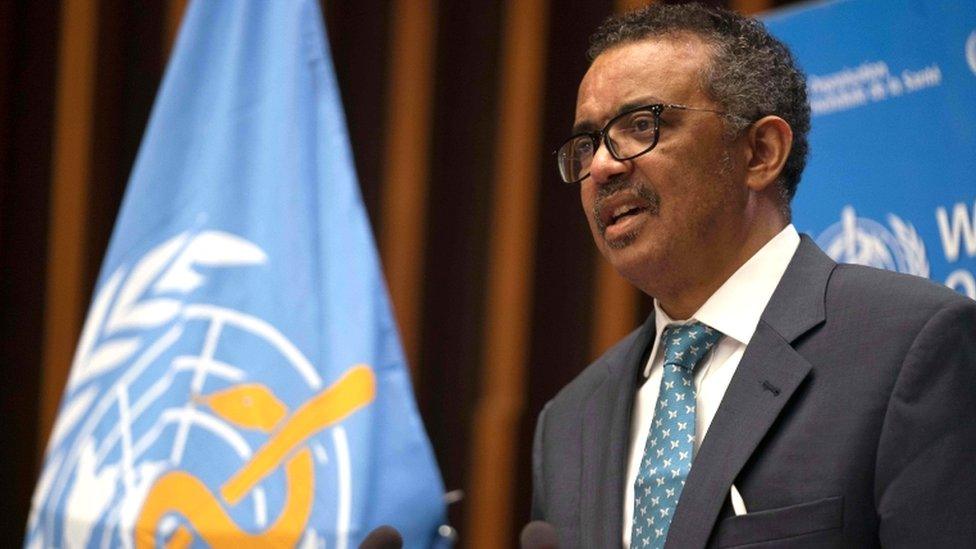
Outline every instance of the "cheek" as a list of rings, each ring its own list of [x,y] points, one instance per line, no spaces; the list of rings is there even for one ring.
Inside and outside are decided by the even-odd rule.
[[[699,163],[700,155],[692,154],[687,154],[678,159],[670,158],[650,167],[646,174],[654,191],[660,196],[662,207],[675,208],[684,208],[693,203],[714,177],[708,176]]]
[[[596,198],[596,191],[588,179],[580,184],[580,201],[583,212],[586,217],[589,224],[593,227],[593,208]]]
[[[585,184],[590,180],[585,180],[580,190],[580,201],[582,210],[592,235],[598,247],[600,246],[602,242],[594,215],[594,205],[596,200],[597,192],[592,184]]]

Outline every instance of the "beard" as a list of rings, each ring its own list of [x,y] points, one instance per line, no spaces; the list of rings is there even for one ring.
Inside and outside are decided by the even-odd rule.
[[[606,245],[612,249],[621,249],[631,244],[637,237],[639,229],[634,230],[611,242],[606,240],[605,235],[607,225],[603,220],[601,213],[607,200],[619,193],[629,193],[640,198],[646,203],[645,210],[641,214],[657,215],[660,209],[660,197],[656,192],[641,184],[623,178],[612,180],[600,187],[591,214],[598,230]]]

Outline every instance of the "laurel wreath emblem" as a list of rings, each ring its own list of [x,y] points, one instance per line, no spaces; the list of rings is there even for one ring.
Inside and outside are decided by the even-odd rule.
[[[970,68],[975,75],[976,73],[976,29],[969,36],[966,42],[965,51],[966,58]]]
[[[912,224],[905,221],[893,214],[889,213],[887,218],[892,230],[900,245],[905,258],[905,273],[928,278],[930,273],[929,264],[927,260],[925,245]]]
[[[65,409],[73,409],[71,414],[60,414],[50,442],[52,448],[73,426],[94,399],[91,391],[77,391],[80,387],[118,368],[144,347],[145,332],[162,326],[176,319],[182,310],[187,296],[206,282],[206,276],[197,269],[263,264],[268,258],[259,247],[240,237],[223,231],[202,231],[197,233],[182,232],[152,249],[141,258],[129,272],[124,265],[116,269],[97,292],[86,320],[71,368],[65,394],[73,396],[65,402]]]

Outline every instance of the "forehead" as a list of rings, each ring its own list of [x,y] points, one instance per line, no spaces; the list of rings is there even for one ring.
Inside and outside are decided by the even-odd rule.
[[[576,122],[600,126],[624,105],[659,102],[672,103],[686,103],[699,106],[710,104],[700,86],[700,73],[710,60],[710,48],[698,38],[692,35],[678,35],[669,37],[647,39],[615,46],[601,53],[593,62],[581,81],[577,99]]]

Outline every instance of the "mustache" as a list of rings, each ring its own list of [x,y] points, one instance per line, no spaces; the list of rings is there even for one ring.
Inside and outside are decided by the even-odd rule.
[[[609,181],[598,189],[598,193],[592,209],[592,216],[601,234],[605,233],[606,225],[603,221],[601,213],[607,200],[619,193],[629,192],[637,196],[646,202],[649,213],[654,214],[658,213],[660,206],[660,196],[655,192],[645,186],[626,179],[621,178]]]

